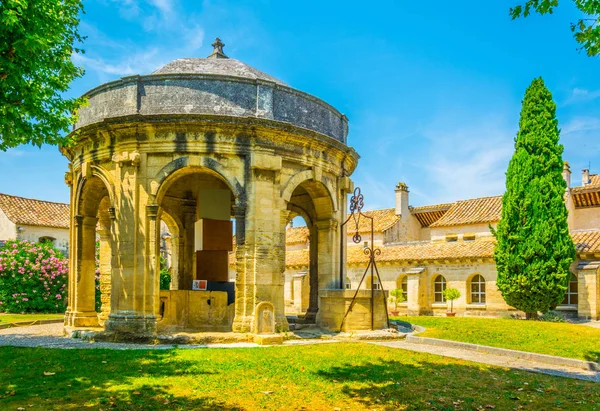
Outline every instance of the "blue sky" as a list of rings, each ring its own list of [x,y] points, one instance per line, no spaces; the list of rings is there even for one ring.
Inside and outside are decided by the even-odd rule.
[[[520,0],[411,2],[405,1],[279,1],[89,0],[85,2],[86,14],[82,17],[81,32],[88,37],[84,45],[87,54],[75,58],[86,70],[85,77],[74,82],[69,95],[78,95],[106,81],[133,74],[148,74],[169,61],[183,57],[206,57],[212,50],[211,44],[217,35],[224,41],[226,54],[268,73],[294,87],[324,99],[349,117],[350,126],[349,143],[362,156],[353,178],[365,194],[366,209],[394,206],[394,186],[399,180],[408,183],[413,206],[503,193],[504,174],[512,152],[523,94],[533,77],[542,76],[556,100],[565,160],[571,163],[574,183],[580,184],[580,170],[591,163],[591,172],[600,172],[600,60],[577,52],[577,44],[572,38],[568,24],[579,17],[571,1],[563,0],[554,15],[510,21],[508,10]],[[0,154],[0,169],[4,171],[0,184],[0,192],[55,201],[68,201],[68,189],[62,180],[68,164],[55,147],[21,147]]]

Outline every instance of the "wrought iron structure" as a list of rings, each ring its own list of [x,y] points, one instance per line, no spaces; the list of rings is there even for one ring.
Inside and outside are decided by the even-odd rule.
[[[352,309],[361,286],[365,279],[366,275],[370,272],[371,303],[371,330],[374,330],[374,304],[375,296],[374,281],[376,273],[380,287],[384,308],[386,315],[387,327],[390,328],[387,306],[387,300],[376,262],[376,257],[381,254],[381,250],[374,247],[374,218],[366,215],[361,212],[364,205],[364,198],[359,187],[354,190],[353,195],[350,200],[350,214],[341,226],[342,230],[350,220],[354,223],[354,229],[353,242],[359,244],[362,240],[359,229],[360,221],[363,218],[370,220],[371,229],[370,244],[364,241],[364,254],[369,257],[369,261],[350,304],[343,318],[340,328],[342,331],[346,318]],[[344,253],[344,246],[346,239],[342,236],[340,242],[340,283],[343,289],[345,281],[344,275],[345,262]]]

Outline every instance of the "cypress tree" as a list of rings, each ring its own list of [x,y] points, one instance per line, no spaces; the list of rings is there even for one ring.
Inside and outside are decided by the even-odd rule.
[[[506,174],[506,191],[503,197],[501,219],[494,233],[496,237],[495,259],[498,273],[497,286],[508,304],[526,313],[528,319],[537,318],[538,311],[544,313],[560,304],[567,289],[570,276],[569,266],[575,259],[575,248],[567,225],[567,211],[564,201],[566,184],[562,176],[563,164],[562,157],[563,147],[559,142],[559,132],[556,116],[556,105],[541,77],[535,79],[527,89],[522,104],[518,133],[515,139],[515,150]]]

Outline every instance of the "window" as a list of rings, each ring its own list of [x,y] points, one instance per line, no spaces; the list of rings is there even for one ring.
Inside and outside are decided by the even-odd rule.
[[[434,283],[434,302],[437,303],[444,303],[446,300],[444,294],[444,292],[446,288],[446,282],[445,278],[441,275],[439,275],[435,278]]]
[[[476,235],[475,233],[465,233],[463,236],[463,241],[475,241]]]
[[[352,288],[352,284],[350,278],[348,277],[346,277],[345,285],[345,289],[351,290],[350,289]]]
[[[366,285],[366,289],[371,289],[371,279],[373,285],[372,289],[376,290],[380,290],[381,289],[381,285],[377,277],[368,275],[365,280],[366,282],[365,287]]]
[[[54,245],[54,243],[56,239],[52,237],[48,236],[42,236],[44,237],[40,237],[38,240],[39,243],[48,243],[52,245]]]
[[[447,234],[445,238],[447,242],[457,242],[458,240],[458,235],[456,234]]]
[[[564,299],[561,305],[571,305],[576,306],[578,303],[578,281],[576,276],[572,272],[570,279],[567,291],[566,291]]]
[[[485,286],[486,288],[485,279],[480,275],[475,275],[471,281],[471,291],[470,295],[472,304],[486,304],[486,296],[485,291],[486,293]]]
[[[401,287],[403,299],[404,301],[408,301],[407,295],[408,285],[407,276],[406,276],[402,279],[401,283]]]

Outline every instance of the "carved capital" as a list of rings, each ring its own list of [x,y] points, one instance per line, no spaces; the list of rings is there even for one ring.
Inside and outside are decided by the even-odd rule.
[[[146,213],[148,218],[154,220],[157,218],[158,210],[159,210],[159,206],[155,204],[151,204],[146,206]]]
[[[80,215],[76,215],[75,217],[74,215],[73,223],[75,227],[79,227],[81,226],[83,222],[84,216]]]
[[[112,157],[112,161],[119,164],[121,166],[126,165],[130,165],[134,167],[138,167],[140,163],[140,153],[136,150],[137,151],[130,152],[114,153]]]
[[[323,220],[317,220],[315,224],[318,230],[336,230],[339,224],[337,220],[333,219],[327,219]]]
[[[71,171],[67,171],[69,172],[65,172],[64,177],[64,181],[67,186],[72,187],[73,183],[73,176]]]

